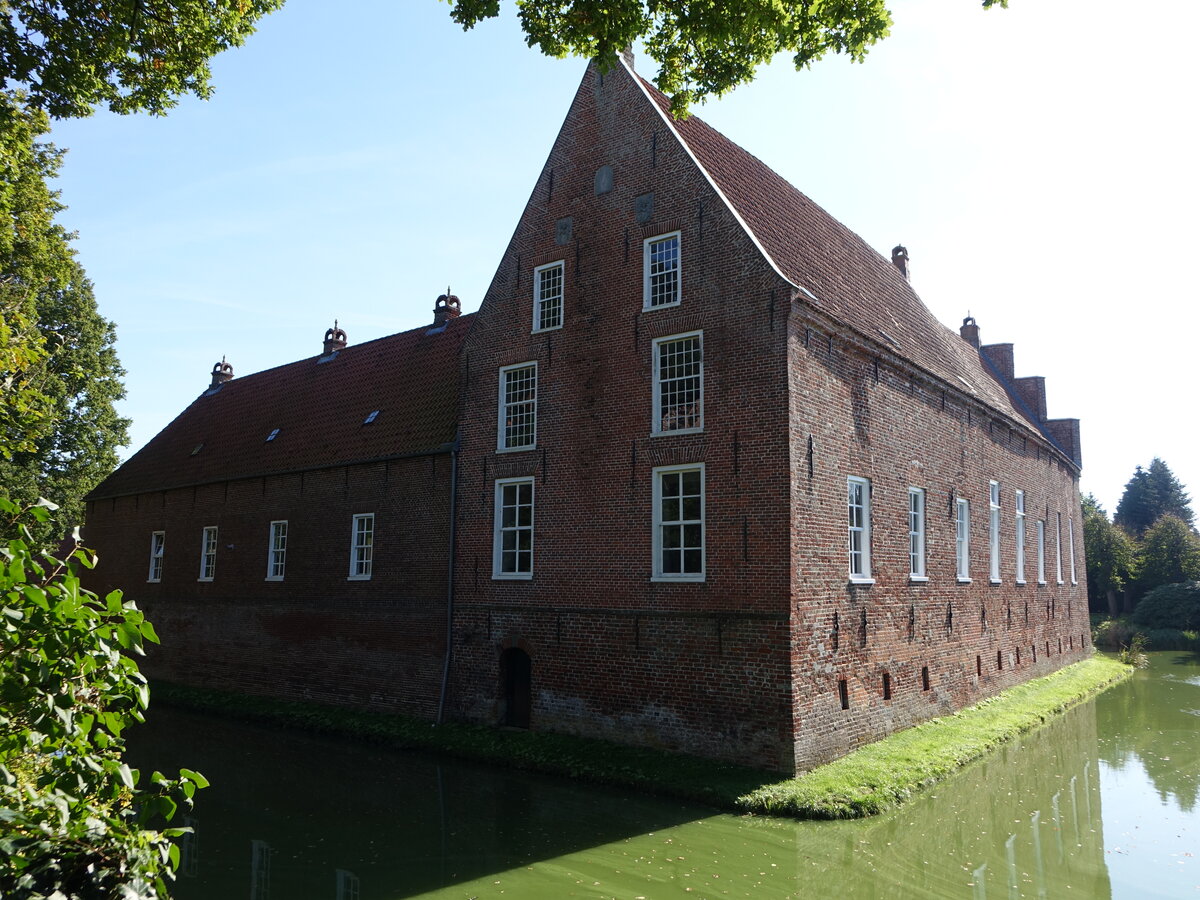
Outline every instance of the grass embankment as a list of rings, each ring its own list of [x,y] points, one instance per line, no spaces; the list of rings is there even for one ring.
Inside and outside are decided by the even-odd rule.
[[[1125,676],[1131,669],[1112,660],[1097,657],[1007,691],[959,713],[931,721],[883,739],[799,777],[778,782],[778,774],[681,755],[544,732],[505,730],[452,723],[434,727],[426,721],[347,708],[273,700],[159,683],[154,686],[153,698],[167,704],[368,741],[395,748],[429,751],[531,771],[581,778],[599,783],[625,786],[745,812],[802,818],[852,818],[876,814],[895,805],[999,745]]]
[[[1042,678],[1019,685],[960,712],[929,721],[890,736],[798,777],[760,788],[738,799],[743,811],[800,818],[833,819],[866,817],[892,808],[974,760],[1131,673],[1131,667],[1099,655]]]

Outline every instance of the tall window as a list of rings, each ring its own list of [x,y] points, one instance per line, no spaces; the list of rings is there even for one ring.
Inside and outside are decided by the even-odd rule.
[[[925,550],[925,490],[917,488],[909,488],[909,539],[910,579],[924,579],[926,575]]]
[[[1061,512],[1056,512],[1055,548],[1056,556],[1056,581],[1059,585],[1063,583],[1062,555],[1061,550]]]
[[[564,264],[562,260],[552,263],[534,269],[534,289],[533,332],[560,328],[563,323],[563,306]]]
[[[494,538],[493,551],[493,578],[514,579],[526,579],[532,577],[534,490],[533,478],[497,480],[495,484]]]
[[[1075,559],[1075,554],[1073,524],[1073,517],[1068,517],[1068,540],[1069,560],[1070,578],[1072,585],[1077,584],[1077,577]]]
[[[703,347],[702,332],[662,338],[654,342],[654,369],[655,373],[653,433],[700,430],[703,426]]]
[[[161,531],[152,532],[148,575],[147,582],[160,582],[162,574],[165,539],[165,532]]]
[[[867,581],[871,579],[870,544],[870,495],[869,482],[865,479],[857,477],[848,477],[848,526],[849,548],[849,573],[852,581]]]
[[[1039,584],[1046,584],[1045,555],[1045,520],[1039,520],[1036,524],[1037,554],[1037,576]]]
[[[533,362],[500,368],[499,394],[498,451],[531,449],[536,446],[537,400],[537,363]]]
[[[678,304],[680,300],[680,232],[670,234],[648,239],[644,242],[644,308],[648,309]]]
[[[989,576],[991,582],[996,583],[1001,581],[1000,548],[1000,485],[995,481],[990,481],[989,486]]]
[[[655,579],[668,580],[701,581],[705,576],[705,540],[704,465],[695,465],[654,468],[654,523],[654,559],[653,572]]]
[[[352,533],[350,553],[349,580],[366,580],[371,579],[373,556],[374,513],[369,514],[357,514],[352,517]]]
[[[956,560],[957,578],[961,581],[970,581],[969,571],[970,529],[969,517],[970,511],[969,500],[959,497],[956,502],[956,512],[957,516],[956,529]]]
[[[1025,583],[1025,540],[1026,536],[1025,527],[1025,496],[1023,491],[1017,490],[1015,494],[1015,510],[1016,566],[1016,582],[1020,584]]]
[[[285,572],[287,532],[288,524],[286,520],[279,520],[270,522],[268,561],[266,580],[283,580]]]
[[[204,527],[202,534],[202,549],[200,563],[199,581],[212,581],[215,575],[218,529],[214,526]]]

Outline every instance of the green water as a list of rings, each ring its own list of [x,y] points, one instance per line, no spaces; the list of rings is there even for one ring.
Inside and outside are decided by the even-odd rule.
[[[384,900],[416,896],[444,898],[840,898],[1105,898],[1200,897],[1200,817],[1195,806],[1200,783],[1200,659],[1186,653],[1157,653],[1150,669],[984,760],[892,815],[850,823],[806,823],[715,814],[712,810],[633,793],[404,754],[160,708],[136,739],[136,763],[198,768],[214,782],[200,795],[176,893],[178,900],[309,900]]]

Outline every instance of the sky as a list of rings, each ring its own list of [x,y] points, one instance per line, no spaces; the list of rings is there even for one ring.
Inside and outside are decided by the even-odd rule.
[[[1159,455],[1200,500],[1200,427],[1190,396],[1196,385],[1194,338],[1200,318],[1195,272],[1200,239],[1195,95],[1200,64],[1186,41],[1200,29],[1200,2],[1161,0],[1145,11],[1087,0],[1011,0],[1011,9],[982,11],[977,0],[903,0],[894,4],[893,33],[859,65],[834,56],[799,74],[781,57],[753,81],[694,112],[772,167],[886,256],[897,242],[908,247],[913,285],[939,321],[956,329],[968,313],[978,319],[983,343],[1014,343],[1017,376],[1044,375],[1051,418],[1081,418],[1084,492],[1093,492],[1111,514],[1134,468]],[[436,0],[288,0],[244,45],[215,59],[211,100],[184,99],[167,117],[97,115],[55,124],[52,139],[69,152],[58,183],[79,256],[94,283],[101,314],[116,323],[128,394],[119,411],[132,420],[130,454],[148,441],[207,387],[213,364],[225,356],[239,376],[316,354],[335,317],[354,344],[431,322],[433,301],[450,286],[468,313],[478,307],[584,72],[583,59],[551,60],[525,45],[512,11],[465,34]],[[639,52],[637,71],[652,78],[655,63]]]

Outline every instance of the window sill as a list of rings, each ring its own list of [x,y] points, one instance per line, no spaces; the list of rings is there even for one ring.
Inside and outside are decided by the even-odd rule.
[[[967,576],[960,576],[962,575],[956,577],[957,582],[961,584],[968,584],[972,583],[972,579]]]
[[[703,583],[706,579],[706,575],[700,574],[698,575],[652,575],[649,581],[657,583]]]
[[[703,433],[704,430],[703,426],[690,428],[659,431],[652,431],[650,437],[660,437]]]
[[[521,452],[526,452],[536,450],[537,448],[536,444],[532,445],[526,445],[518,447],[505,448],[501,447],[497,447],[496,452],[503,454]]]
[[[859,577],[851,576],[848,583],[854,585],[872,585],[876,583],[875,578],[865,577]]]
[[[1041,586],[1044,586],[1048,584],[1048,582],[1044,580],[1040,580],[1036,583]]]
[[[209,583],[213,582],[214,578],[212,577],[199,577],[196,581],[204,583]]]
[[[347,577],[347,581],[368,581],[372,579],[370,573],[365,575],[351,575]]]
[[[1064,585],[1064,581],[1060,579],[1056,581],[1056,585],[1060,586]]]
[[[541,334],[563,329],[563,325],[561,323],[560,325],[543,328],[535,328],[531,330],[530,334],[533,335]]]
[[[993,585],[1000,585],[1004,582],[999,578],[990,578],[989,583]]]
[[[1015,584],[1019,585],[1023,585],[1027,583],[1025,579],[1021,578],[1019,578],[1015,580]]]
[[[679,307],[681,304],[681,300],[677,300],[669,303],[661,303],[653,306],[647,305],[644,300],[642,311],[646,312],[670,308]]]
[[[268,582],[282,582],[285,578],[282,576],[267,576],[264,580]]]
[[[923,583],[929,581],[929,576],[910,574],[909,581],[913,583]]]
[[[161,583],[161,579],[157,579],[149,578],[146,581],[146,583],[155,584]]]
[[[492,580],[505,581],[525,581],[532,580],[532,573],[497,573],[493,572]]]

